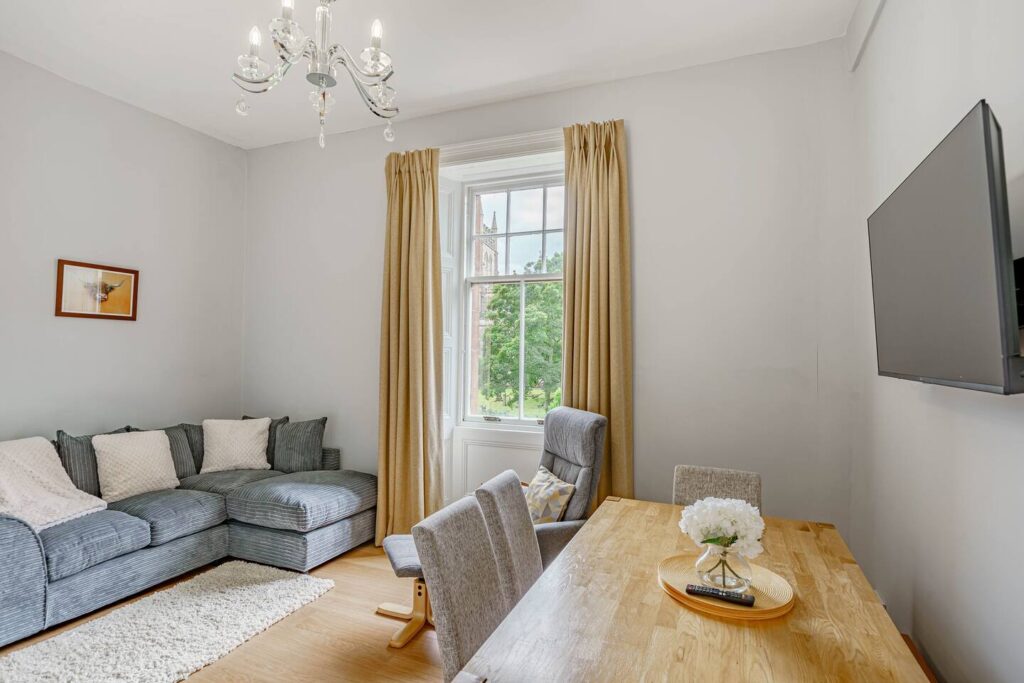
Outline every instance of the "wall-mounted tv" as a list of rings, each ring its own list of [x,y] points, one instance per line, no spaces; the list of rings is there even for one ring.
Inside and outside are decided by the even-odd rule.
[[[986,102],[982,101],[961,121],[868,219],[878,372],[885,376],[1005,394],[1024,391],[1012,247],[1000,126]]]

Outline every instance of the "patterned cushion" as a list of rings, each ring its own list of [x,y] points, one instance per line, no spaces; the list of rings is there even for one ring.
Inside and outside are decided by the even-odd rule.
[[[154,430],[150,430],[134,427],[129,427],[129,431],[133,432],[144,431],[162,431],[167,434],[169,441],[176,474],[178,479],[182,479],[198,474],[186,430],[180,424],[170,427]]]
[[[546,523],[559,521],[562,517],[575,490],[575,486],[559,479],[542,465],[526,490],[526,497],[532,520],[534,524]]]
[[[198,532],[224,522],[227,518],[225,501],[222,495],[202,491],[174,489],[144,493],[112,503],[108,509],[124,512],[148,522],[150,527],[151,546],[156,546],[178,538]]]
[[[98,435],[92,438],[96,454],[101,497],[109,503],[142,493],[176,488],[178,484],[167,434],[162,431],[150,431],[107,435]]]
[[[314,420],[288,423],[278,428],[274,469],[287,473],[320,470],[323,462],[323,440],[327,417]]]
[[[269,439],[270,418],[258,418],[249,420],[203,420],[204,458],[201,473],[243,469],[271,469],[267,457],[267,446]]]
[[[77,488],[98,497],[100,493],[99,481],[97,472],[95,454],[92,444],[92,435],[75,437],[70,435],[62,430],[58,430],[56,444],[62,464]],[[131,428],[127,426],[107,433],[113,434],[126,432]]]
[[[267,449],[267,460],[272,469],[275,461],[275,452],[276,436],[278,427],[289,422],[289,417],[286,416],[281,418],[271,419]],[[242,420],[259,419],[244,414]]]
[[[306,532],[344,519],[376,505],[377,481],[373,475],[348,470],[303,472],[284,475],[237,489],[227,496],[227,512],[231,519],[260,526]]]
[[[39,534],[45,554],[49,580],[54,581],[74,574],[105,561],[148,546],[150,542],[150,526],[145,521],[119,511],[104,510],[81,517],[44,530]]]
[[[201,424],[182,423],[179,426],[185,431],[195,465],[195,469],[197,473],[201,471],[204,457],[204,446],[203,429]]]
[[[207,473],[202,473],[181,481],[179,485],[179,489],[196,490],[226,495],[235,490],[250,483],[274,477],[282,476],[282,473],[270,470],[235,470],[230,471]]]

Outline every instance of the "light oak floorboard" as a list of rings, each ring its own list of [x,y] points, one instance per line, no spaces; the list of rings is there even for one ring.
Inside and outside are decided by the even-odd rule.
[[[389,640],[402,621],[374,614],[376,606],[382,602],[408,603],[412,596],[412,580],[396,578],[382,550],[367,543],[311,571],[312,575],[334,580],[336,586],[323,596],[298,610],[212,664],[189,677],[189,682],[294,683],[333,681],[437,682],[443,679],[434,629],[426,628],[401,650],[387,647]],[[0,656],[52,637],[156,591],[164,589],[204,571],[209,567],[162,584],[134,597],[0,649]]]

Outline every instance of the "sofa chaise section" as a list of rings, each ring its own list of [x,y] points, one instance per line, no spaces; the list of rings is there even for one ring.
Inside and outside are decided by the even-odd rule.
[[[300,571],[305,571],[373,538],[376,508],[376,476],[348,470],[320,471],[288,474],[241,487],[227,496],[227,512],[231,523],[230,554],[235,557]]]

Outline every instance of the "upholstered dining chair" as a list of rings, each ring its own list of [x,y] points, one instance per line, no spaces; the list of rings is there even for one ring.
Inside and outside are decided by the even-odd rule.
[[[474,497],[466,496],[431,515],[413,527],[412,533],[430,595],[445,681],[451,682],[462,668],[505,617],[509,609],[502,592],[497,565],[480,505]]]
[[[575,485],[575,490],[560,521],[535,525],[535,529],[542,558],[543,567],[547,567],[582,527],[596,494],[601,472],[605,436],[607,427],[607,418],[598,414],[563,406],[555,408],[546,415],[544,426],[544,449],[539,463],[561,480]]]
[[[509,609],[515,606],[543,571],[540,549],[528,506],[522,491],[518,475],[512,470],[508,470],[481,485],[474,493],[481,509],[497,564],[502,591]]]
[[[684,465],[677,465],[674,470],[673,491],[672,504],[685,506],[707,497],[731,498],[744,500],[761,510],[761,476],[757,473],[737,470]]]

